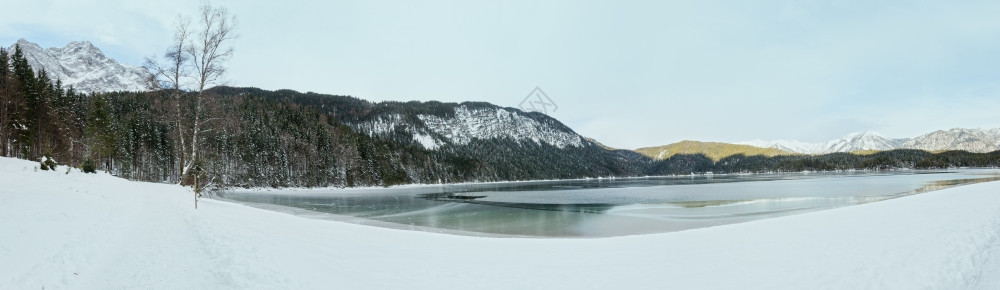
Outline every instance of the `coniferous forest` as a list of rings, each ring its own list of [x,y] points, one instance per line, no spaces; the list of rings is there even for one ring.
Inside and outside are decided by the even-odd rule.
[[[806,171],[919,169],[961,167],[1000,167],[1000,152],[978,154],[959,151],[936,153],[914,150],[896,150],[866,154],[838,153],[814,156],[800,155],[766,157],[735,155],[715,161],[703,155],[675,155],[659,162],[631,151],[606,149],[588,140],[581,146],[556,147],[544,143],[499,139],[477,139],[467,143],[448,143],[428,150],[402,129],[374,137],[351,126],[388,114],[403,116],[403,122],[420,123],[417,114],[449,117],[459,107],[500,108],[488,103],[392,102],[374,103],[352,97],[302,93],[288,90],[270,91],[253,88],[218,87],[204,91],[199,102],[196,92],[170,90],[81,94],[57,81],[52,82],[44,70],[34,71],[18,47],[10,54],[0,49],[0,152],[2,156],[41,161],[49,159],[55,163],[92,170],[103,170],[128,179],[172,183],[189,183],[193,174],[202,178],[204,187],[250,187],[385,186],[397,184],[641,176],[705,173],[801,172]],[[553,119],[538,113],[520,113],[528,117],[572,133],[572,130]],[[184,170],[186,162],[196,170]]]

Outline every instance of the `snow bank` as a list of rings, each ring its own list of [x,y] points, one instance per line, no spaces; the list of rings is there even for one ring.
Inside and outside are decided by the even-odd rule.
[[[37,163],[0,157],[0,289],[214,289],[221,288],[260,289],[394,289],[431,288],[464,289],[638,288],[841,289],[1000,288],[1000,183],[983,183],[869,204],[767,220],[673,233],[600,239],[507,239],[470,237],[388,229],[297,217],[215,200],[203,200],[194,211],[190,191],[179,186],[125,181],[106,175],[65,174],[64,166],[54,172],[33,170]]]

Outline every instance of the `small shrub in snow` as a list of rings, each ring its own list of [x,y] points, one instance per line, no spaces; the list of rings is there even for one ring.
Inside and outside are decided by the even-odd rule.
[[[55,160],[54,160],[47,154],[43,156],[42,155],[42,159],[38,161],[38,168],[40,168],[43,170],[50,170],[55,171],[58,165]]]
[[[85,173],[96,173],[96,166],[93,160],[89,158],[87,158],[83,163],[81,167],[82,171]]]
[[[49,156],[45,156],[43,162],[49,169],[54,171],[58,165],[55,161],[54,159]]]
[[[41,159],[39,168],[42,170],[56,170],[56,168],[58,164],[48,155],[44,155]]]

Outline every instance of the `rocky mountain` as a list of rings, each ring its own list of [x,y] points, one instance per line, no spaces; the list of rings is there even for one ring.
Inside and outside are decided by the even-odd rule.
[[[433,112],[418,112],[408,115],[404,115],[397,112],[388,112],[373,116],[368,120],[352,124],[355,129],[372,137],[383,137],[401,132],[411,135],[414,140],[426,149],[434,150],[445,144],[465,145],[476,139],[483,140],[496,140],[503,139],[519,142],[533,142],[537,144],[544,144],[558,148],[592,146],[596,145],[555,120],[538,114],[528,113],[515,109],[475,103],[465,103],[443,109],[437,115]]]
[[[900,148],[925,150],[928,151],[961,150],[977,153],[985,153],[1000,150],[1000,128],[987,130],[977,129],[967,129],[956,128],[945,131],[940,130],[926,134],[920,136],[901,144]]]
[[[44,68],[52,80],[61,80],[64,87],[72,86],[76,91],[84,93],[118,91],[144,91],[149,89],[149,82],[151,75],[145,68],[122,64],[107,56],[103,52],[88,41],[79,41],[71,42],[63,47],[43,48],[37,44],[20,38],[15,44],[6,49],[13,54],[15,45],[19,46],[31,66],[36,70]]]
[[[896,149],[910,139],[895,139],[884,137],[876,132],[866,132],[852,133],[842,138],[829,141],[825,143],[812,143],[790,140],[765,141],[759,139],[751,141],[736,143],[764,148],[772,148],[790,152],[805,154],[825,154],[829,153],[861,151],[876,150],[880,151]]]
[[[956,128],[948,130],[939,130],[913,138],[894,139],[885,137],[874,132],[852,133],[842,138],[824,143],[810,143],[792,140],[765,141],[760,139],[751,141],[736,143],[765,148],[773,148],[791,152],[806,154],[819,154],[873,150],[882,151],[896,149],[913,149],[929,151],[949,151],[953,150],[977,153],[986,153],[1000,150],[1000,128],[986,130],[980,129],[971,129]]]
[[[867,151],[871,150],[882,151],[896,149],[909,139],[891,139],[874,132],[852,133],[840,139],[831,141],[825,144],[821,153],[851,152],[858,151]]]

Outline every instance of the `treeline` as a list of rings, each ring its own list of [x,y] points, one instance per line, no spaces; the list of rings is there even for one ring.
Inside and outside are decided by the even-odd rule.
[[[160,168],[173,162],[171,139],[166,135],[170,128],[157,121],[155,108],[160,107],[155,98],[127,98],[121,93],[94,95],[76,93],[72,87],[64,88],[60,79],[53,83],[44,68],[34,72],[19,47],[15,46],[12,55],[0,49],[0,155],[31,160],[40,160],[43,156],[52,158],[59,163],[79,165],[85,162],[94,163],[104,160],[103,168],[114,169],[120,164],[133,167],[141,166],[135,177],[145,179],[155,179]],[[133,162],[117,162],[126,158]]]
[[[961,167],[980,168],[993,168],[1000,167],[1000,151],[988,153],[972,153],[964,151],[951,151],[934,153],[918,150],[898,149],[867,154],[835,153],[820,155],[791,155],[775,157],[735,155],[724,158],[716,162],[703,154],[687,155],[675,155],[669,158],[655,163],[647,172],[651,175],[671,175],[712,172],[717,173],[746,173],[863,170],[922,169],[941,169]]]

